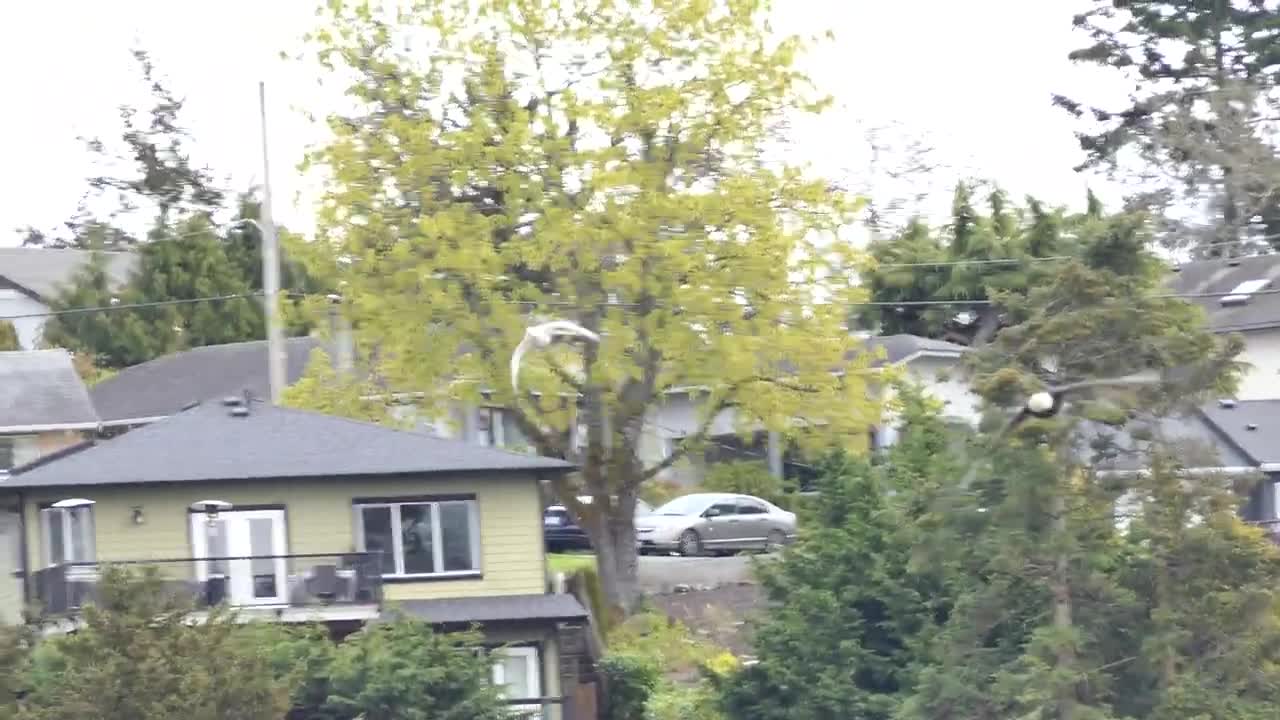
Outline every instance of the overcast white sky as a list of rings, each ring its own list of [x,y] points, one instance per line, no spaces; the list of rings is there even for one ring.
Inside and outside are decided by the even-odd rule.
[[[256,82],[267,81],[273,186],[279,219],[297,230],[309,230],[312,198],[295,168],[307,144],[324,136],[301,116],[300,108],[323,113],[325,102],[307,68],[278,59],[312,25],[313,0],[111,0],[50,0],[0,3],[0,76],[5,77],[5,111],[0,138],[0,245],[18,242],[12,229],[23,225],[51,228],[73,213],[93,167],[77,136],[115,137],[119,126],[116,107],[121,101],[141,99],[129,50],[136,42],[150,51],[172,88],[187,97],[186,121],[197,140],[193,155],[239,190],[261,179]],[[940,161],[996,181],[1018,196],[1029,192],[1053,203],[1081,204],[1087,185],[1118,201],[1122,190],[1100,180],[1077,175],[1071,168],[1079,159],[1071,118],[1049,104],[1053,91],[1098,101],[1124,98],[1120,81],[1097,70],[1073,67],[1065,55],[1084,40],[1072,33],[1071,16],[1092,4],[1090,0],[918,0],[893,4],[869,0],[783,0],[775,25],[782,31],[819,32],[831,27],[837,36],[805,61],[820,86],[836,97],[836,107],[823,118],[795,127],[794,158],[855,188],[866,178],[863,127],[894,122],[936,147]],[[955,176],[940,172],[932,180],[942,209]]]

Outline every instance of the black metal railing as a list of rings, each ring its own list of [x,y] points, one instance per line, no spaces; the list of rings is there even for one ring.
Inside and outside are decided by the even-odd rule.
[[[219,606],[318,607],[340,605],[379,605],[382,600],[381,553],[343,553],[339,554],[306,554],[112,561],[55,565],[33,573],[33,589],[38,607],[47,615],[69,614],[98,599],[98,586],[104,566],[156,568],[165,588],[187,598],[199,609]]]
[[[1254,524],[1262,528],[1274,542],[1280,543],[1280,519],[1274,519],[1272,520],[1254,521]]]
[[[507,717],[513,720],[576,720],[572,716],[570,703],[564,697],[542,697],[538,698],[508,699],[506,701],[510,709]]]

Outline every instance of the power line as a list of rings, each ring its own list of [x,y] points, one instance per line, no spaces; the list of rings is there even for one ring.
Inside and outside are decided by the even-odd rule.
[[[255,292],[136,303],[129,303],[61,309],[42,312],[0,316],[0,320],[22,319],[146,308],[263,297],[261,290]],[[951,300],[926,300],[872,301],[845,303],[845,307],[906,307],[929,306],[988,306],[996,303],[988,299],[976,299],[972,300],[955,299]],[[582,308],[589,307],[612,308],[638,308],[642,303],[610,301],[591,304],[584,304],[572,301],[539,301],[497,300],[498,304],[544,307]],[[1159,293],[1148,295],[1148,299],[1206,299],[1236,296],[1280,295],[1280,288],[1243,293],[1237,292]],[[292,299],[306,297],[308,293],[294,292],[285,292],[281,294]],[[655,307],[670,307],[660,303]]]
[[[254,292],[203,297],[134,303],[125,303],[102,306],[94,306],[54,310],[37,313],[30,313],[0,316],[0,320],[8,320],[58,316],[156,307],[179,305],[203,302],[210,302],[261,297],[262,292]]]
[[[1005,265],[1047,262],[1059,262],[1073,259],[1073,256],[1047,256],[1045,257],[984,259],[928,262],[884,263],[877,263],[873,269],[894,268],[937,267],[947,267],[967,265]]]

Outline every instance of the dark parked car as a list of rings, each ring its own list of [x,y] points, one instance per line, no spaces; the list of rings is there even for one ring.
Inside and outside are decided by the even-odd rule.
[[[568,510],[563,505],[551,505],[544,510],[544,541],[548,552],[561,552],[567,550],[588,550],[592,548],[586,532]],[[636,518],[648,515],[653,508],[642,500],[637,500]],[[578,497],[578,501],[588,505],[593,499],[588,496]]]

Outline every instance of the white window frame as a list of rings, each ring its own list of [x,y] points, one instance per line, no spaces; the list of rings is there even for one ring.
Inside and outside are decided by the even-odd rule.
[[[96,526],[92,505],[71,508],[44,508],[40,510],[42,557],[45,567],[83,562],[92,563],[96,561]],[[82,540],[88,557],[81,559],[75,559],[69,556],[74,545],[71,541],[73,527],[71,520],[73,513],[83,513],[87,521],[84,527],[86,535]],[[52,527],[56,521],[62,532],[63,558],[52,558]]]
[[[366,538],[364,526],[364,509],[388,508],[391,516],[394,573],[382,573],[382,578],[423,578],[478,577],[482,575],[478,500],[472,499],[411,500],[380,502],[363,502],[353,504],[354,520],[358,552],[366,552]],[[462,503],[467,505],[472,562],[473,569],[448,571],[442,570],[429,573],[405,573],[403,536],[399,529],[401,525],[401,508],[405,506],[430,506],[433,565],[438,568],[444,568],[444,552],[440,514],[440,505]]]
[[[0,474],[8,474],[13,468],[18,467],[31,460],[20,457],[20,444],[25,441],[35,441],[38,436],[27,434],[20,434],[16,435],[4,435],[0,436],[0,444],[6,445],[9,449],[10,461],[8,465],[0,466]]]

